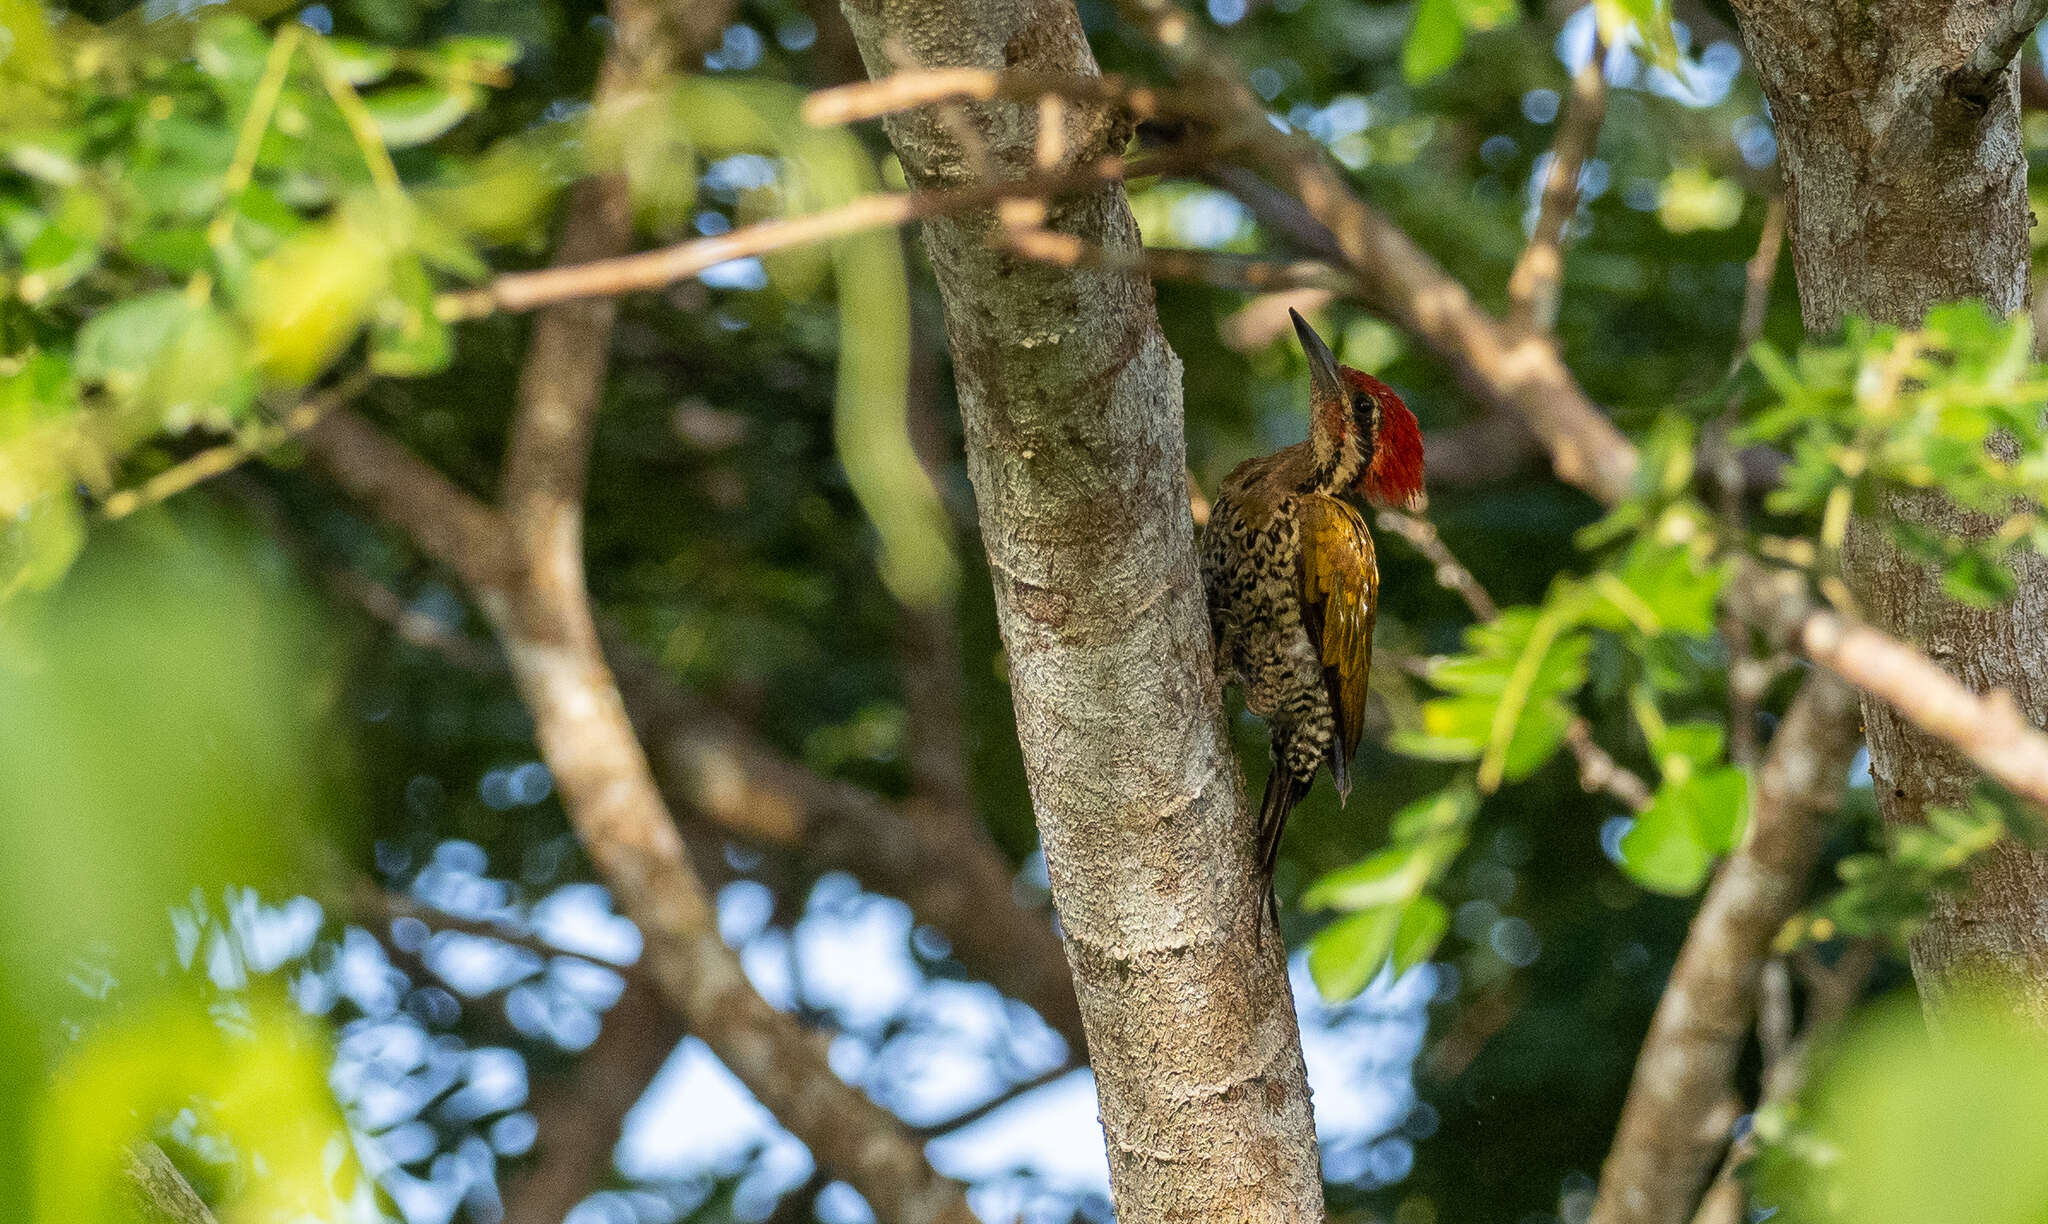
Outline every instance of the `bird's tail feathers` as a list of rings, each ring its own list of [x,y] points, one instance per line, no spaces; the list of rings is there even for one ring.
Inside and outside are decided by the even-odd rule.
[[[1292,775],[1282,760],[1276,759],[1268,777],[1261,806],[1258,833],[1259,870],[1265,902],[1277,930],[1279,919],[1277,900],[1274,891],[1274,877],[1282,833],[1289,814],[1307,793],[1313,782],[1313,775],[1303,779]]]

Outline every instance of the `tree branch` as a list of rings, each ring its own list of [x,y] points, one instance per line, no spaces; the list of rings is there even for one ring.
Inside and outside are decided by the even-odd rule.
[[[614,305],[605,300],[555,306],[537,321],[525,365],[498,513],[476,510],[465,521],[505,541],[510,579],[493,569],[472,591],[503,641],[516,683],[534,719],[537,740],[581,841],[643,939],[647,972],[684,1021],[778,1119],[860,1192],[881,1216],[911,1224],[964,1224],[972,1219],[959,1186],[934,1174],[901,1123],[833,1075],[819,1046],[756,992],[716,929],[714,912],[624,711],[623,701],[603,659],[583,577],[581,515],[590,433],[604,379]],[[626,0],[614,12],[615,42],[601,73],[596,106],[613,108],[662,71],[669,54],[656,12]],[[588,181],[574,194],[560,259],[579,262],[615,256],[631,241],[630,211],[622,181]],[[387,493],[388,477],[356,470],[345,483]],[[323,452],[331,468],[349,453]],[[361,429],[340,435],[362,447]]]
[[[1825,833],[1823,815],[1838,806],[1858,736],[1856,692],[1827,675],[1810,677],[1786,714],[1757,777],[1751,823],[1742,845],[1719,867],[1686,937],[1640,1054],[1613,1146],[1603,1169],[1590,1224],[1684,1224],[1738,1113],[1732,1078],[1757,1001],[1759,982],[1773,937],[1800,906]]]
[[[2013,63],[2027,39],[2048,15],[2048,0],[2005,0],[2004,5],[1962,71],[1963,77],[1970,82],[1987,83]]]
[[[539,1135],[544,1138],[533,1159],[505,1188],[506,1211],[501,1224],[560,1224],[572,1209],[606,1180],[628,1111],[639,1101],[686,1033],[682,1022],[643,975],[627,975],[625,990],[604,1016],[599,1036],[568,1071],[535,1088],[531,1108]]]
[[[1865,939],[1852,944],[1833,968],[1823,967],[1805,949],[1800,962],[1809,986],[1806,1016],[1795,1038],[1791,1031],[1791,977],[1782,958],[1772,960],[1765,970],[1763,1016],[1774,1018],[1769,1028],[1760,1017],[1758,1028],[1764,1055],[1762,1086],[1755,1113],[1792,1100],[1803,1090],[1815,1055],[1840,1028],[1865,987],[1876,962],[1878,948],[1875,940]],[[1691,1224],[1743,1224],[1748,1219],[1746,1190],[1738,1172],[1757,1151],[1756,1131],[1751,1127],[1730,1149]]]
[[[1547,449],[1558,477],[1609,504],[1626,494],[1636,462],[1636,448],[1585,395],[1548,341],[1494,318],[1478,307],[1466,290],[1399,229],[1355,194],[1316,148],[1299,138],[1273,134],[1264,105],[1244,81],[1242,70],[1208,45],[1195,23],[1173,0],[1120,0],[1127,19],[1147,36],[1182,83],[1212,88],[1240,128],[1263,132],[1262,138],[1235,143],[1232,148],[1293,193],[1309,221],[1329,235],[1310,248],[1332,255],[1354,280],[1354,294],[1420,341],[1457,372],[1461,381],[1483,401],[1519,415]],[[1303,231],[1302,218],[1268,217],[1269,198],[1249,190],[1240,196],[1261,220]],[[1226,189],[1238,192],[1242,178],[1218,175]]]
[[[1595,36],[1587,64],[1577,73],[1551,149],[1551,160],[1541,193],[1538,215],[1529,240],[1514,267],[1508,285],[1510,304],[1509,327],[1548,334],[1554,329],[1560,298],[1566,229],[1577,210],[1580,197],[1579,181],[1584,164],[1596,146],[1605,110],[1604,48]]]
[[[675,682],[667,670],[637,647],[608,631],[605,645],[626,704],[670,803],[752,841],[796,849],[815,870],[845,869],[870,888],[905,900],[917,920],[944,934],[958,960],[997,989],[1032,1006],[1077,1054],[1086,1047],[1073,985],[1047,915],[1012,901],[1012,870],[995,852],[970,810],[936,807],[914,821],[863,789],[819,776],[742,729],[736,722]]]
[[[144,1140],[130,1146],[125,1153],[125,1171],[138,1219],[145,1224],[218,1224],[215,1217],[187,1180],[156,1143]]]
[[[450,321],[479,317],[500,311],[527,312],[556,304],[660,288],[696,276],[718,264],[948,213],[983,207],[1006,199],[1051,198],[1092,189],[1132,172],[1120,156],[1107,155],[1055,175],[987,183],[952,190],[866,196],[815,214],[761,222],[721,235],[696,239],[645,252],[563,261],[548,269],[499,275],[480,289],[444,295],[437,303],[437,314]]]
[[[1982,694],[1972,692],[1919,650],[1879,630],[1813,604],[1802,576],[1790,570],[1739,578],[1732,589],[1740,614],[1831,672],[1891,706],[1917,728],[1953,747],[2006,789],[2037,804],[2048,805],[2048,735],[2030,723],[2009,692],[1999,688]]]

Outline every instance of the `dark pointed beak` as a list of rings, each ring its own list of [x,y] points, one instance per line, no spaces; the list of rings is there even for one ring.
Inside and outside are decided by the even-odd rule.
[[[1289,313],[1309,364],[1314,398],[1319,400],[1333,397],[1341,400],[1345,397],[1344,386],[1340,378],[1337,359],[1321,338],[1298,312],[1290,308]]]

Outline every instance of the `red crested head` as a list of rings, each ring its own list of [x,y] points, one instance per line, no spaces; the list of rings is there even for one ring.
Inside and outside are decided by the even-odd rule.
[[[1351,390],[1368,462],[1353,484],[1353,491],[1375,505],[1412,510],[1421,509],[1424,499],[1424,461],[1422,433],[1416,416],[1386,383],[1349,367],[1341,368],[1341,377]]]

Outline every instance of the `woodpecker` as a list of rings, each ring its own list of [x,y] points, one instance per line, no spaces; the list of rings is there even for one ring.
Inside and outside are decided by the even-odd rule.
[[[1299,312],[1289,311],[1312,376],[1309,439],[1240,464],[1225,478],[1204,531],[1201,561],[1220,680],[1241,687],[1247,707],[1269,725],[1271,765],[1256,829],[1266,907],[1278,918],[1272,880],[1281,834],[1290,811],[1311,788],[1318,769],[1328,764],[1342,804],[1349,797],[1351,760],[1361,735],[1380,582],[1373,539],[1361,512],[1343,498],[1354,495],[1376,505],[1414,509],[1422,503],[1422,437],[1417,419],[1391,387],[1339,362]]]

